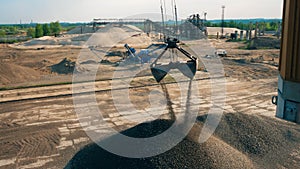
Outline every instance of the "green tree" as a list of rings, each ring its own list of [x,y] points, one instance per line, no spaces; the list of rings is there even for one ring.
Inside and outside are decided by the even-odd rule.
[[[59,35],[62,29],[60,24],[57,20],[57,22],[51,22],[50,24],[50,28],[52,35],[57,36]]]
[[[6,31],[2,29],[0,29],[0,37],[4,37],[6,35]]]
[[[237,24],[237,28],[240,29],[246,29],[247,28],[247,24],[243,23],[244,22],[240,22]]]
[[[43,36],[43,28],[41,24],[36,24],[35,33],[35,37],[38,38]]]
[[[265,27],[267,31],[271,31],[272,29],[271,24],[270,26],[270,22],[267,22],[265,25]]]
[[[35,36],[35,29],[31,27],[29,28],[28,28],[27,32],[27,36],[34,38]]]
[[[208,27],[212,27],[212,23],[208,21],[207,23],[206,21],[206,26]]]
[[[272,21],[270,24],[272,30],[274,30],[274,31],[278,29],[278,23],[273,21]]]
[[[235,21],[231,20],[228,24],[228,28],[229,27],[233,28],[236,27],[236,25]]]
[[[266,27],[266,23],[264,22],[260,22],[259,24],[259,28],[261,31],[265,31]]]
[[[10,27],[9,28],[9,33],[13,35],[14,35],[18,34],[18,30],[17,27],[13,26],[12,26]]]
[[[229,27],[229,23],[228,22],[224,22],[224,27]],[[222,24],[221,25],[222,27]]]
[[[43,24],[43,35],[45,36],[49,36],[51,33],[51,31],[48,24]]]

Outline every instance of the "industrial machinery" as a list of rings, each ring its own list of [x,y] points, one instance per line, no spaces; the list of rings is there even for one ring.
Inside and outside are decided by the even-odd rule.
[[[200,14],[194,14],[190,16],[187,20],[187,21],[191,23],[202,31],[205,32],[207,31],[206,24],[205,26],[206,18],[207,13],[204,14],[204,19],[202,19],[200,18]]]
[[[167,46],[164,50],[150,66],[150,67],[152,74],[158,83],[166,76],[171,69],[177,69],[183,73],[186,76],[191,79],[193,79],[196,73],[197,69],[197,58],[192,55],[188,52],[177,45],[179,43],[179,39],[173,38],[175,39],[167,38],[166,42]],[[183,54],[190,59],[186,62],[181,62],[173,60],[167,64],[159,64],[157,63],[160,58],[169,50],[174,53],[174,49],[178,50]]]
[[[127,50],[126,54],[128,55],[129,59],[131,59],[138,62],[141,61],[141,58],[137,57],[135,53],[136,53],[136,50],[128,45],[129,44],[125,44],[124,46]]]
[[[196,73],[197,69],[197,58],[190,54],[190,53],[183,49],[179,46],[178,45],[180,41],[176,38],[172,38],[168,37],[165,41],[166,45],[165,49],[163,51],[150,66],[151,72],[155,79],[158,83],[167,75],[169,71],[173,69],[177,69],[182,72],[185,76],[191,79],[193,79]],[[175,54],[175,50],[179,51],[188,58],[191,59],[186,62],[181,62],[173,58],[169,63],[165,64],[158,64],[158,62],[168,50],[173,54]],[[173,1],[172,1],[174,5],[174,12],[176,23],[176,28],[178,29],[177,9],[175,0]],[[162,19],[163,29],[165,29],[164,18],[163,1],[161,1],[161,9]],[[162,32],[165,33],[165,31]],[[166,37],[165,34],[164,37]],[[178,57],[177,54],[176,57]]]
[[[140,62],[142,64],[146,63],[150,63],[151,60],[157,58],[157,55],[153,54],[156,51],[162,49],[166,47],[166,44],[153,44],[148,47],[145,49],[140,50],[140,52],[136,54],[136,50],[132,47],[131,47],[127,44],[124,45],[124,46],[127,50],[127,52],[126,53],[129,58],[136,62]]]
[[[181,71],[184,75],[191,79],[195,76],[197,69],[197,58],[179,46],[178,47],[179,40],[175,38],[171,39],[172,38],[167,38],[165,44],[154,44],[150,46],[146,49],[141,50],[138,54],[135,54],[136,50],[128,45],[129,44],[125,44],[124,46],[127,50],[127,54],[129,55],[129,59],[134,59],[135,62],[140,62],[141,64],[148,63],[149,63],[151,59],[155,59],[153,63],[150,66],[151,72],[154,77],[158,83],[166,76],[171,69],[177,69]],[[169,51],[173,54],[174,58],[172,58],[170,62],[166,64],[159,64],[158,61],[159,60],[164,56],[167,51]],[[185,56],[190,59],[189,60],[185,62],[181,62],[176,59],[177,55],[176,55],[174,50],[178,50],[179,51]],[[163,49],[162,53],[158,56],[152,55],[150,54],[161,49]],[[151,46],[155,46],[155,49],[150,50]]]

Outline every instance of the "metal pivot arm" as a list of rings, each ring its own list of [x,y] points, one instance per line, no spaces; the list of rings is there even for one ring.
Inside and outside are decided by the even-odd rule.
[[[175,48],[185,55],[187,57],[192,60],[188,61],[191,62],[196,62],[197,60],[197,58],[192,55],[188,52],[177,45],[177,43],[178,43],[180,42],[176,39],[170,40],[170,38],[168,38],[167,41],[167,45],[163,52],[159,55],[155,61],[150,65],[151,68],[155,66],[156,65],[158,60],[163,56],[168,49],[175,49]]]
[[[177,69],[182,72],[185,76],[191,79],[195,76],[197,69],[197,58],[195,57],[185,50],[179,47],[179,46],[176,44],[180,42],[176,39],[170,40],[168,37],[167,42],[167,46],[164,50],[158,57],[150,66],[152,74],[157,82],[159,83],[168,73],[171,69]],[[190,60],[185,63],[175,62],[171,62],[167,64],[157,64],[157,62],[165,53],[168,49],[177,49],[187,57],[190,59]]]
[[[150,67],[154,67],[152,66],[156,65],[157,61],[167,52],[168,48],[168,45],[164,50],[156,59],[150,66]]]
[[[157,48],[150,50],[149,53],[152,53],[156,51],[161,49],[166,48],[167,45],[163,44],[165,45],[162,45]]]
[[[192,55],[188,52],[180,47],[177,46],[176,48],[182,53],[189,58],[194,61],[195,61],[198,59]]]

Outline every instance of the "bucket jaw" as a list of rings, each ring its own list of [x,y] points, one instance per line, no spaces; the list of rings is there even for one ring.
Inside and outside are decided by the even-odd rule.
[[[171,69],[170,69],[168,65],[157,65],[156,67],[152,67],[151,70],[151,72],[153,76],[158,83],[166,76]]]
[[[178,69],[182,74],[191,79],[193,79],[196,73],[197,69],[197,58],[193,56],[189,53],[176,44],[180,42],[176,39],[174,39],[172,40],[168,39],[167,42],[167,46],[165,49],[155,61],[151,64],[150,69],[151,67],[151,72],[155,79],[158,83],[166,76],[171,69]],[[190,59],[189,61],[185,62],[171,62],[168,64],[157,64],[157,62],[165,53],[168,49],[177,49],[187,57]]]
[[[193,79],[196,73],[197,69],[197,62],[192,60],[190,61],[185,62],[187,63],[174,62],[176,63],[172,62],[171,63],[164,65],[157,65],[153,67],[151,67],[151,72],[153,76],[158,83],[168,74],[171,69],[178,69],[182,74],[191,79]]]

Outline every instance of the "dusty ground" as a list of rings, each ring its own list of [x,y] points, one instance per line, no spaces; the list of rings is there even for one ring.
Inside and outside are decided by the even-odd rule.
[[[120,56],[127,50],[123,47],[125,43],[131,44],[135,44],[135,47],[142,48],[149,46],[151,43],[151,38],[149,37],[139,29],[133,26],[126,25],[121,28],[117,27],[112,27],[100,29],[96,34],[77,34],[69,35],[67,34],[57,38],[53,37],[44,37],[17,44],[7,45],[0,44],[0,88],[5,87],[19,87],[40,85],[47,84],[53,84],[69,82],[72,80],[72,76],[68,73],[74,72],[71,66],[72,62],[76,62],[78,68],[80,64],[85,65],[91,61],[87,60],[78,61],[78,56],[83,53],[86,53],[94,57],[94,61],[100,58],[106,60],[104,56],[100,57],[101,53],[105,53],[104,55],[108,54],[107,52],[112,46],[116,45],[115,47],[118,51]],[[102,72],[98,76],[101,78],[105,78],[106,74]],[[105,71],[111,67],[105,67]],[[91,52],[90,48],[96,49]],[[119,41],[119,44],[114,44]],[[79,69],[78,71],[83,71]]]
[[[60,62],[65,58],[71,58],[76,59],[80,50],[79,48],[66,47],[62,48],[45,48],[44,50],[30,49],[17,49],[10,47],[6,45],[0,45],[0,61],[1,65],[0,70],[1,75],[0,78],[1,83],[0,84],[1,87],[18,86],[22,86],[33,85],[32,81],[41,81],[40,84],[45,84],[57,81],[66,81],[65,78],[71,79],[67,76],[63,75],[52,74],[49,67]]]
[[[222,40],[210,40],[211,45],[218,49],[222,48],[228,51],[228,58],[221,58],[224,65],[226,78],[226,102],[224,115],[221,122],[214,135],[205,144],[198,144],[197,139],[211,104],[210,81],[208,72],[198,71],[194,83],[198,84],[200,93],[199,104],[191,104],[191,110],[200,105],[197,122],[189,134],[182,142],[172,149],[156,157],[141,159],[132,159],[124,158],[111,154],[92,143],[90,139],[83,130],[74,109],[72,94],[72,85],[68,84],[44,87],[33,87],[25,89],[6,90],[0,91],[0,162],[0,168],[124,168],[295,168],[299,167],[300,126],[280,120],[274,117],[276,107],[271,103],[271,97],[277,93],[277,67],[279,50],[243,50],[237,49],[243,44],[236,42],[226,42]],[[177,84],[166,81],[165,86],[161,86],[155,82],[151,76],[136,77],[129,91],[132,102],[139,111],[147,110],[152,118],[143,117],[139,114],[119,114],[113,102],[110,77],[114,69],[114,65],[106,64],[102,68],[106,70],[107,79],[103,79],[96,82],[95,87],[98,105],[107,124],[99,131],[105,133],[108,127],[112,127],[130,136],[152,136],[159,133],[169,127],[172,123],[170,113],[178,114],[181,108],[180,93]],[[58,63],[65,58],[76,58],[81,49],[76,48],[64,47],[39,50],[33,49],[16,49],[2,45],[0,54],[1,64],[6,66],[0,68],[1,86],[35,85],[46,81],[40,80],[41,76],[51,77],[48,82],[59,82],[71,80],[71,75],[63,75],[51,74],[46,67]],[[149,107],[149,93],[154,90],[166,94],[167,92],[168,104],[167,109],[157,114],[161,107]],[[158,118],[162,119],[150,123],[140,124],[146,121],[152,120]],[[118,60],[118,56],[110,59],[110,61]],[[117,79],[116,83],[122,82],[122,79]],[[80,97],[87,98],[89,93]],[[121,85],[119,91],[124,92]],[[89,103],[82,103],[83,106]],[[89,84],[79,84],[84,86]]]

